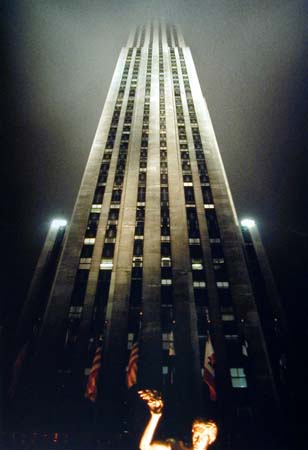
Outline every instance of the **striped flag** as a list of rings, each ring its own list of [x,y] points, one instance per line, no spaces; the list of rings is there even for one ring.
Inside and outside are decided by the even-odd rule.
[[[96,349],[92,363],[92,366],[90,370],[87,384],[84,395],[84,397],[89,399],[90,401],[95,402],[97,397],[97,391],[98,377],[101,366],[101,361],[102,343],[100,342]]]
[[[138,365],[137,367],[139,352],[138,342],[136,341],[133,345],[131,349],[127,370],[126,379],[127,387],[130,388],[134,385],[137,384],[137,377]]]
[[[208,385],[210,393],[210,398],[212,401],[216,401],[216,397],[215,376],[215,372],[214,368],[215,362],[215,355],[210,336],[209,334],[208,336],[205,349],[204,368],[204,382]]]

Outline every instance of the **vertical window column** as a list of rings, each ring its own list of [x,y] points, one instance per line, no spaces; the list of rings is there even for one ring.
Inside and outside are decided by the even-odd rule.
[[[163,51],[162,44],[161,29],[160,27],[159,40],[159,68],[160,116],[160,180],[161,202],[161,317],[162,339],[163,361],[162,372],[164,389],[167,390],[174,381],[175,373],[174,359],[175,355],[174,338],[173,325],[174,327],[174,311],[172,285],[172,258],[171,253],[170,230],[169,202],[167,148],[166,127],[165,90]]]
[[[188,233],[189,237],[189,243],[194,294],[197,317],[198,337],[199,335],[200,360],[204,354],[204,344],[207,326],[208,316],[208,305],[203,255],[200,239],[198,219],[197,215],[190,159],[188,148],[186,129],[180,88],[179,77],[174,49],[170,49],[173,84],[176,110],[178,136],[179,142],[185,200]],[[200,361],[202,365],[204,361]]]
[[[79,330],[83,314],[84,297],[86,292],[93,251],[98,227],[108,174],[118,123],[123,101],[123,97],[127,81],[127,76],[132,58],[132,49],[130,49],[127,55],[115,105],[106,142],[96,186],[92,202],[92,205],[89,216],[83,244],[81,251],[79,265],[79,269],[76,276],[71,301],[71,305],[69,310],[67,330],[64,345],[64,349],[66,364],[73,356],[79,336]],[[94,307],[94,315],[97,316],[97,304]],[[92,332],[89,339],[93,339]]]
[[[221,319],[223,324],[228,359],[229,361],[229,367],[233,367],[235,364],[239,364],[238,359],[242,358],[240,346],[234,346],[234,340],[232,341],[225,336],[233,335],[238,335],[238,328],[235,319],[235,315],[230,292],[228,278],[220,235],[211,188],[210,182],[206,165],[201,137],[193,100],[191,90],[189,79],[183,52],[183,49],[178,49],[188,111],[195,152],[203,200],[205,216],[207,224],[212,257],[212,263],[215,275],[216,285],[220,306]],[[233,382],[231,386],[235,387]]]

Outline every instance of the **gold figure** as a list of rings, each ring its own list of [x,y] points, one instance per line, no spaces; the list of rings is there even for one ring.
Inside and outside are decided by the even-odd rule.
[[[211,420],[195,419],[192,426],[192,447],[190,448],[186,447],[182,441],[173,441],[173,440],[161,442],[156,441],[152,441],[157,425],[161,417],[164,404],[160,392],[153,390],[142,390],[137,392],[142,399],[147,402],[151,416],[142,436],[139,447],[142,450],[207,450],[210,444],[212,444],[216,439],[218,431],[216,423]]]

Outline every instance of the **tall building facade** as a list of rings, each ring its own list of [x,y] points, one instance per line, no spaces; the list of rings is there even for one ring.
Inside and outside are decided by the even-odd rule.
[[[271,442],[279,415],[279,364],[281,352],[277,331],[284,326],[278,299],[271,303],[259,291],[248,248],[253,242],[250,229],[239,225],[207,106],[201,90],[191,53],[177,27],[154,21],[133,31],[120,54],[86,167],[72,217],[67,230],[48,300],[32,294],[27,301],[18,330],[18,349],[30,342],[25,364],[16,389],[15,408],[22,413],[18,423],[26,430],[39,429],[59,434],[75,430],[101,432],[110,443],[114,437],[141,434],[146,412],[137,400],[137,388],[148,388],[162,391],[165,399],[165,433],[184,433],[195,415],[213,416],[220,423],[222,447],[231,448],[260,448]],[[214,377],[215,401],[204,381],[205,352],[210,340],[215,354]],[[98,355],[98,373],[94,402],[84,397],[94,359]],[[132,351],[138,344],[137,384],[127,385],[127,369]]]

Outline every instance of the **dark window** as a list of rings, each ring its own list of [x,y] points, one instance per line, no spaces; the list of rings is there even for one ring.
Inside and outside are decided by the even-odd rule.
[[[161,201],[168,201],[168,188],[166,187],[162,187],[161,190]]]
[[[137,201],[140,202],[145,202],[146,192],[145,187],[139,187],[138,190],[138,194]]]
[[[109,212],[108,219],[111,220],[117,220],[119,215],[119,209],[117,209],[111,208]]]
[[[75,280],[74,287],[71,300],[71,305],[77,306],[81,306],[83,304],[84,296],[86,289],[89,272],[88,270],[78,270]]]
[[[142,256],[143,252],[143,240],[136,239],[134,242],[134,256]]]
[[[232,301],[231,294],[229,290],[230,289],[218,289],[219,302],[221,306],[230,306],[232,305]]]
[[[141,304],[142,292],[142,280],[140,279],[132,279],[131,283],[130,300],[131,305],[135,306]]]
[[[161,182],[162,186],[164,184],[168,184],[168,175],[166,174],[161,174]]]
[[[109,225],[106,232],[106,237],[109,238],[115,238],[116,236],[117,230],[116,225]]]
[[[97,187],[95,192],[93,200],[93,204],[101,204],[103,200],[104,192],[105,188],[102,186],[98,186],[100,187]]]
[[[142,236],[144,233],[144,222],[142,221],[138,221],[137,223],[136,221],[135,234],[137,236]]]
[[[214,211],[207,210],[206,212],[206,216],[208,228],[209,236],[211,238],[219,238],[220,234],[219,233],[218,221],[217,223],[216,215]]]
[[[137,279],[141,280],[142,279],[143,269],[140,267],[133,267],[132,270],[132,279]]]
[[[136,220],[139,221],[144,221],[145,214],[145,210],[144,207],[137,207],[136,214]]]
[[[139,308],[130,308],[129,312],[128,325],[128,331],[129,333],[133,333],[135,334],[139,332],[140,326],[140,313]]]
[[[195,302],[197,306],[204,306],[208,305],[207,289],[198,288],[194,288],[194,294]]]
[[[114,202],[120,202],[121,198],[122,190],[118,189],[114,189],[112,192],[112,196],[111,201]]]
[[[99,273],[98,283],[97,286],[95,303],[96,305],[96,315],[98,315],[107,304],[109,289],[110,285],[111,271],[103,270],[102,269]]]
[[[192,187],[184,187],[185,199],[186,203],[190,204],[194,203],[194,192]]]
[[[99,214],[97,213],[91,213],[89,217],[86,233],[86,237],[94,237],[96,236],[97,226],[98,228]]]
[[[162,267],[161,270],[161,278],[167,279],[171,279],[172,277],[172,268],[170,267]]]
[[[211,244],[212,257],[215,258],[223,258],[223,250],[221,244],[217,244],[213,243],[215,244]]]
[[[161,301],[162,305],[172,305],[173,301],[172,294],[172,285],[165,285],[161,286]]]
[[[93,253],[93,245],[83,245],[81,253],[81,257],[84,258],[91,258]]]
[[[206,186],[202,186],[201,189],[202,187],[203,200],[205,204],[212,204],[213,202],[213,200],[210,188]]]
[[[165,307],[161,309],[161,318],[162,332],[164,333],[168,333],[171,331],[173,318],[172,309],[171,307]]]
[[[171,256],[171,248],[170,243],[161,243],[161,255],[164,256]]]
[[[103,257],[110,258],[112,258],[114,254],[114,244],[110,243],[106,243],[104,244],[103,253]]]
[[[200,245],[190,245],[190,255],[192,259],[201,259],[202,257],[202,250]]]

